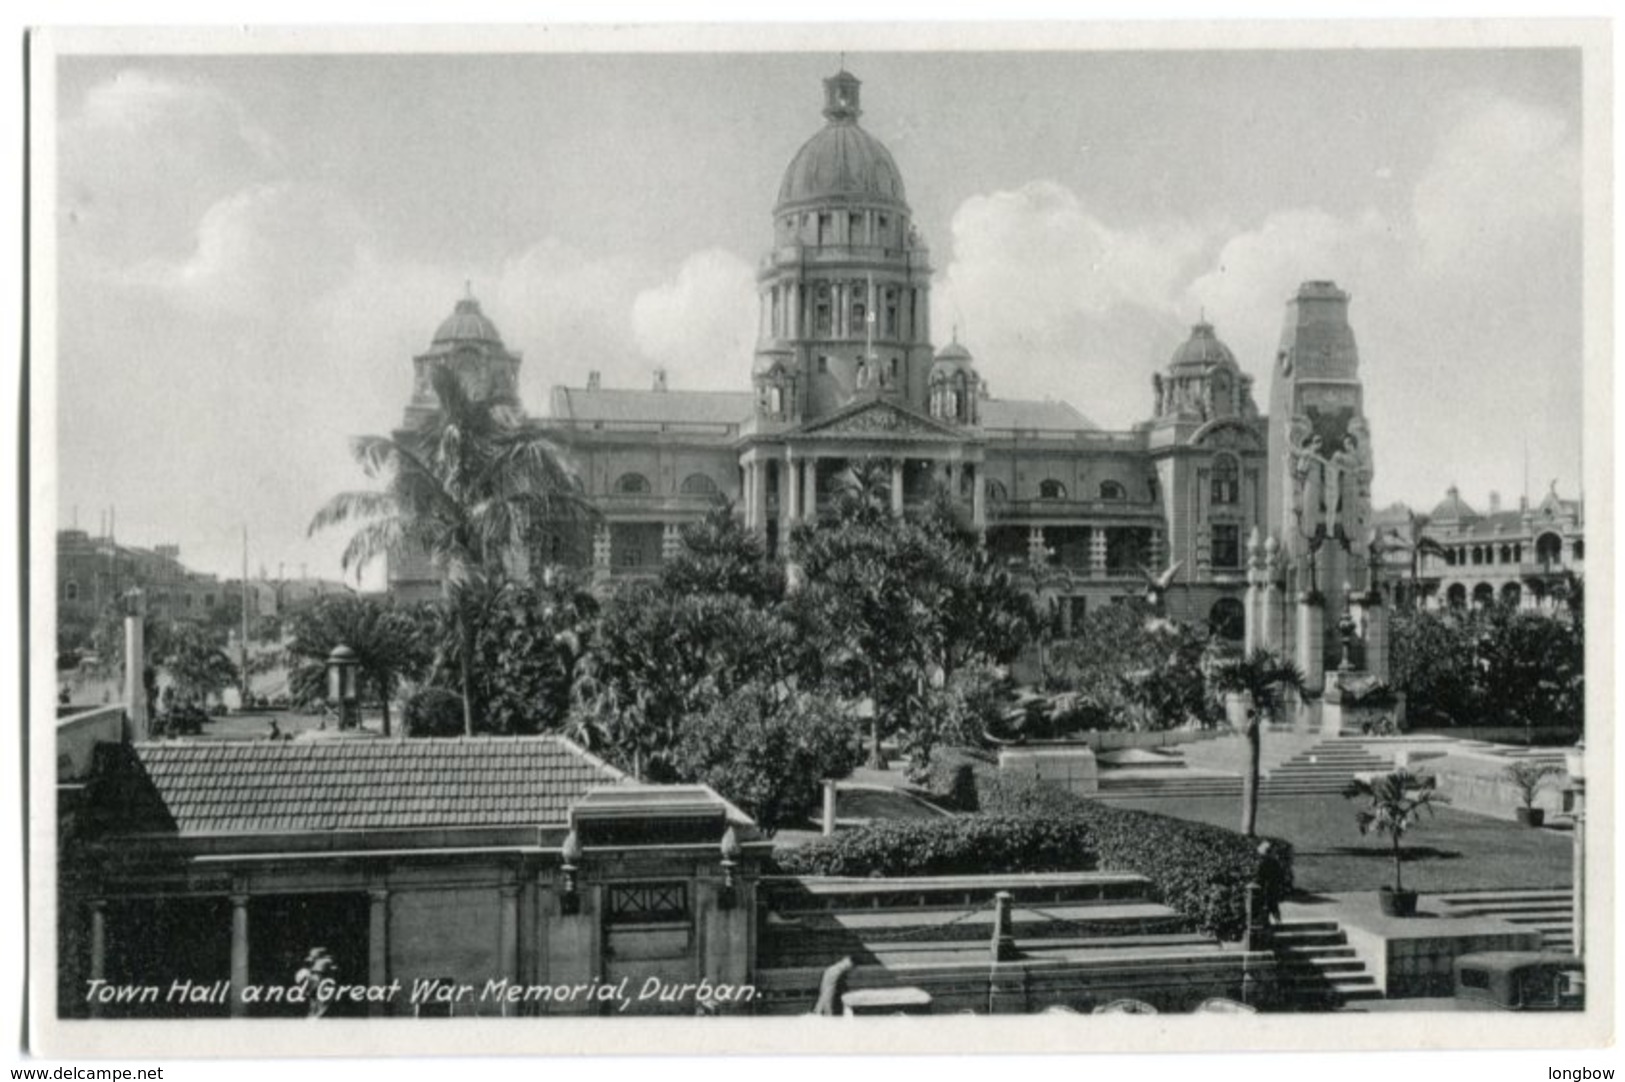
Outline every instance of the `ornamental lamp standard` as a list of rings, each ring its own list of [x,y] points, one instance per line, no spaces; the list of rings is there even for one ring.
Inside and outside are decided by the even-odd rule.
[[[1565,765],[1570,781],[1572,797],[1573,845],[1573,953],[1581,958],[1584,954],[1585,924],[1585,842],[1584,819],[1585,779],[1585,747],[1582,739],[1565,754]]]
[[[720,842],[721,864],[723,878],[718,897],[718,909],[731,910],[737,906],[737,867],[742,854],[742,848],[736,835],[734,827],[730,825],[725,832]]]
[[[584,855],[584,849],[576,831],[572,828],[567,834],[560,849],[561,867],[563,881],[559,902],[561,915],[570,916],[578,914],[580,910],[580,898],[577,878],[579,867]]]
[[[339,716],[339,726],[341,730],[359,727],[360,719],[358,687],[359,659],[354,650],[342,643],[335,646],[326,661],[328,681],[328,700],[337,705]]]

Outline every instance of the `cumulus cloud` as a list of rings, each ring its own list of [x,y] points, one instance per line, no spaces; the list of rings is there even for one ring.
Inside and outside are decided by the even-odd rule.
[[[1516,259],[1520,249],[1559,220],[1578,222],[1580,159],[1576,134],[1562,116],[1554,112],[1499,96],[1461,102],[1431,164],[1416,186],[1412,205],[1422,269],[1430,273],[1468,274]]]
[[[642,354],[657,365],[669,368],[675,386],[737,389],[746,386],[758,319],[754,273],[750,264],[733,253],[709,248],[686,257],[673,278],[641,291],[634,300],[631,315],[636,343]]]
[[[275,170],[280,150],[271,136],[248,120],[236,102],[214,89],[130,69],[90,88],[76,110],[66,114],[59,132],[59,225],[68,256],[86,247],[94,258],[112,262],[159,253],[171,255],[186,248],[200,214],[231,192],[267,178]]]

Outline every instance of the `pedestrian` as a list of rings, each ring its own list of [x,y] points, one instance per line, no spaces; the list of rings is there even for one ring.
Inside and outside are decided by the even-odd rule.
[[[1281,902],[1285,892],[1285,869],[1275,845],[1268,841],[1263,841],[1257,849],[1259,859],[1255,873],[1259,899],[1266,922],[1278,925],[1282,924]]]

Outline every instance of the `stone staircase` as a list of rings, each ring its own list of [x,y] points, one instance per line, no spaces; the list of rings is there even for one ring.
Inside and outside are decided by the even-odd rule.
[[[1336,1010],[1351,1003],[1384,998],[1382,993],[1336,921],[1288,921],[1272,930],[1270,943],[1276,959],[1279,991],[1291,1009],[1309,1011]]]
[[[1431,901],[1439,903],[1443,916],[1491,916],[1540,931],[1545,949],[1564,952],[1572,951],[1574,943],[1573,924],[1573,895],[1570,889],[1533,890],[1503,890],[1449,893],[1428,896]]]
[[[1375,754],[1358,739],[1333,738],[1321,742],[1289,759],[1268,773],[1262,784],[1261,794],[1268,797],[1340,794],[1356,773],[1391,771],[1394,759]]]

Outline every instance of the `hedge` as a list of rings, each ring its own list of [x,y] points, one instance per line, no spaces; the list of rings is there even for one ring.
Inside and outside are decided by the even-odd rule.
[[[1052,785],[1000,777],[989,756],[941,748],[932,761],[931,784],[936,795],[963,811],[981,813],[942,820],[882,824],[826,839],[781,858],[781,865],[792,874],[885,875],[1074,870],[1095,866],[1143,875],[1152,885],[1152,896],[1191,920],[1199,931],[1229,941],[1240,940],[1245,928],[1246,887],[1257,877],[1259,842],[1270,840],[1282,861],[1286,888],[1291,889],[1293,852],[1289,842],[1275,838],[1250,838],[1223,828],[1089,800]],[[1046,847],[1043,840],[1055,838],[1090,855],[1091,864],[1061,862],[1065,852]]]
[[[883,821],[781,852],[776,858],[781,871],[792,875],[869,876],[903,876],[985,874],[1091,870],[1098,864],[1091,828],[1080,818],[1044,818],[1028,815],[979,815],[937,819]]]
[[[1224,828],[1085,799],[1056,787],[1026,780],[1010,780],[989,772],[977,773],[978,804],[984,813],[996,815],[1062,816],[1087,825],[1104,868],[1137,873],[1152,881],[1158,899],[1191,919],[1199,930],[1227,941],[1239,940],[1245,929],[1245,889],[1257,876],[1260,841],[1270,841],[1283,866],[1285,888],[1291,891],[1293,851],[1290,843],[1278,838],[1251,838]]]

